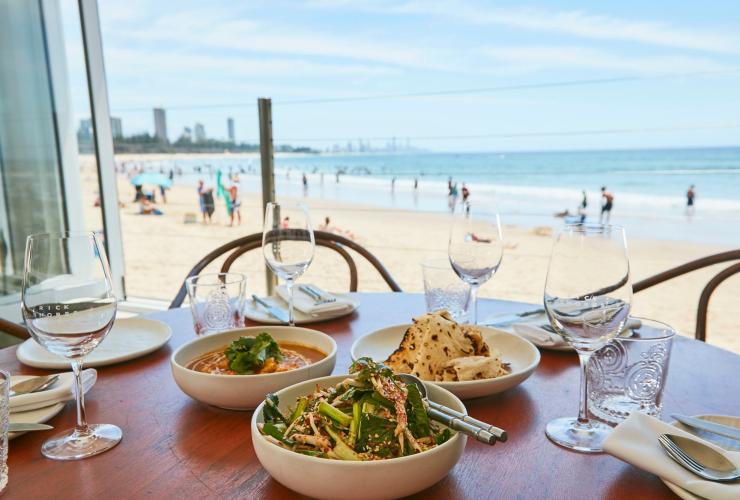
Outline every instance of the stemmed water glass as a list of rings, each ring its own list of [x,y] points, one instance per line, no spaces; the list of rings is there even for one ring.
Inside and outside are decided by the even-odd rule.
[[[611,430],[609,426],[588,418],[588,391],[586,371],[589,360],[593,353],[608,343],[623,330],[629,315],[632,293],[629,265],[624,228],[607,225],[585,225],[577,224],[566,226],[553,245],[544,293],[544,306],[550,323],[554,330],[577,351],[580,360],[581,376],[579,413],[577,418],[559,418],[547,423],[546,434],[551,440],[562,446],[582,452],[601,452],[603,441]]]
[[[448,256],[453,269],[462,280],[470,285],[470,299],[473,309],[470,321],[476,325],[478,321],[477,308],[477,294],[480,286],[488,281],[499,268],[503,254],[503,239],[500,218],[497,213],[488,217],[472,215],[469,210],[453,214],[448,247]]]
[[[296,280],[304,273],[311,263],[314,255],[315,247],[315,240],[308,210],[304,204],[282,204],[270,202],[266,205],[262,244],[263,255],[268,266],[277,276],[285,281],[288,296],[289,314],[289,325],[294,327],[294,312],[293,289]]]
[[[91,232],[65,232],[56,234],[37,234],[27,237],[22,292],[22,314],[33,339],[51,353],[67,358],[71,364],[74,375],[77,412],[77,425],[72,429],[52,437],[42,444],[42,453],[49,458],[63,460],[81,459],[101,453],[113,447],[121,440],[122,432],[117,426],[106,424],[86,424],[84,396],[81,374],[84,357],[97,347],[111,329],[116,315],[116,299],[112,290],[109,267],[104,249],[96,235]]]

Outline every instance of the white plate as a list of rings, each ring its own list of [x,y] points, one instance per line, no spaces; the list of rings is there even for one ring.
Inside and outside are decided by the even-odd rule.
[[[501,352],[503,360],[511,365],[511,373],[497,378],[471,381],[451,382],[432,382],[451,392],[462,399],[466,399],[496,394],[512,388],[526,380],[535,370],[540,360],[540,353],[532,343],[518,336],[508,332],[490,327],[477,326],[489,346]],[[398,348],[406,331],[412,325],[404,324],[381,329],[363,336],[353,343],[351,353],[353,360],[366,356],[378,361],[385,361],[391,353]]]
[[[563,340],[563,341],[554,345],[550,344],[545,344],[535,338],[524,337],[514,330],[514,323],[503,326],[492,326],[492,328],[496,328],[524,338],[540,348],[555,351],[574,351],[573,347]],[[516,324],[532,324],[533,326],[547,323],[547,317],[543,312],[542,314],[532,315],[524,318]],[[492,316],[483,321],[484,324],[489,321],[495,321],[496,316]]]
[[[332,295],[347,301],[353,308],[330,312],[315,316],[304,313],[296,309],[294,311],[295,322],[297,325],[315,323],[334,319],[348,315],[355,311],[359,305],[359,300],[355,297],[349,294],[345,294],[333,293]],[[266,324],[282,325],[283,323],[272,316],[261,306],[252,300],[247,300],[244,311],[244,315],[249,319],[256,322]],[[288,305],[279,296],[272,296],[262,299],[267,302],[280,308],[286,311],[287,316]]]
[[[116,319],[111,330],[98,347],[85,357],[85,367],[96,367],[108,365],[134,359],[150,353],[158,349],[168,342],[172,333],[168,325],[160,321],[141,318]],[[44,369],[69,369],[69,360],[50,353],[31,338],[20,345],[16,352],[19,361],[27,365]]]
[[[712,443],[729,451],[740,451],[740,444],[735,440],[704,431],[698,430],[677,422],[671,422],[674,426]],[[711,415],[696,415],[693,417],[740,429],[740,418],[731,416]],[[701,498],[682,488],[661,478],[665,485],[678,496],[685,500],[701,500]]]
[[[67,402],[61,402],[49,406],[23,412],[15,412],[9,414],[9,423],[45,423],[60,412],[65,406]],[[11,439],[25,434],[25,432],[12,432],[8,434],[8,438]]]

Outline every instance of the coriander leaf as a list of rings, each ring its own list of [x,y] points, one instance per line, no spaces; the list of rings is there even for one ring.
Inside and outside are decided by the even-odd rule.
[[[264,332],[255,337],[242,337],[234,341],[228,346],[224,352],[229,363],[229,368],[239,374],[252,374],[259,371],[264,365],[267,358],[273,358],[277,361],[282,360],[282,356],[278,343],[268,334]]]

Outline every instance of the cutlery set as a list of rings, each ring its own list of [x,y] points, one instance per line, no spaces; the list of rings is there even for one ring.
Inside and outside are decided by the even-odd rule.
[[[36,393],[47,389],[59,380],[59,374],[53,374],[51,375],[34,377],[16,383],[11,386],[9,390],[9,397],[13,397],[21,395]],[[53,426],[37,423],[14,423],[10,422],[8,428],[8,432],[24,432],[46,430],[52,430]]]

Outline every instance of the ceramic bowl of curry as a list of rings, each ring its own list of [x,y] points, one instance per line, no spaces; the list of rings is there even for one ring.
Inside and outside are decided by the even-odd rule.
[[[194,399],[207,404],[227,409],[248,410],[256,408],[264,399],[267,394],[300,382],[329,375],[335,366],[337,346],[334,340],[324,333],[306,328],[268,325],[230,330],[196,338],[177,349],[171,356],[171,366],[174,379],[181,390]],[[280,356],[267,356],[259,367],[248,374],[241,374],[231,369],[225,350],[235,341],[242,338],[257,338],[266,332],[279,346]]]

